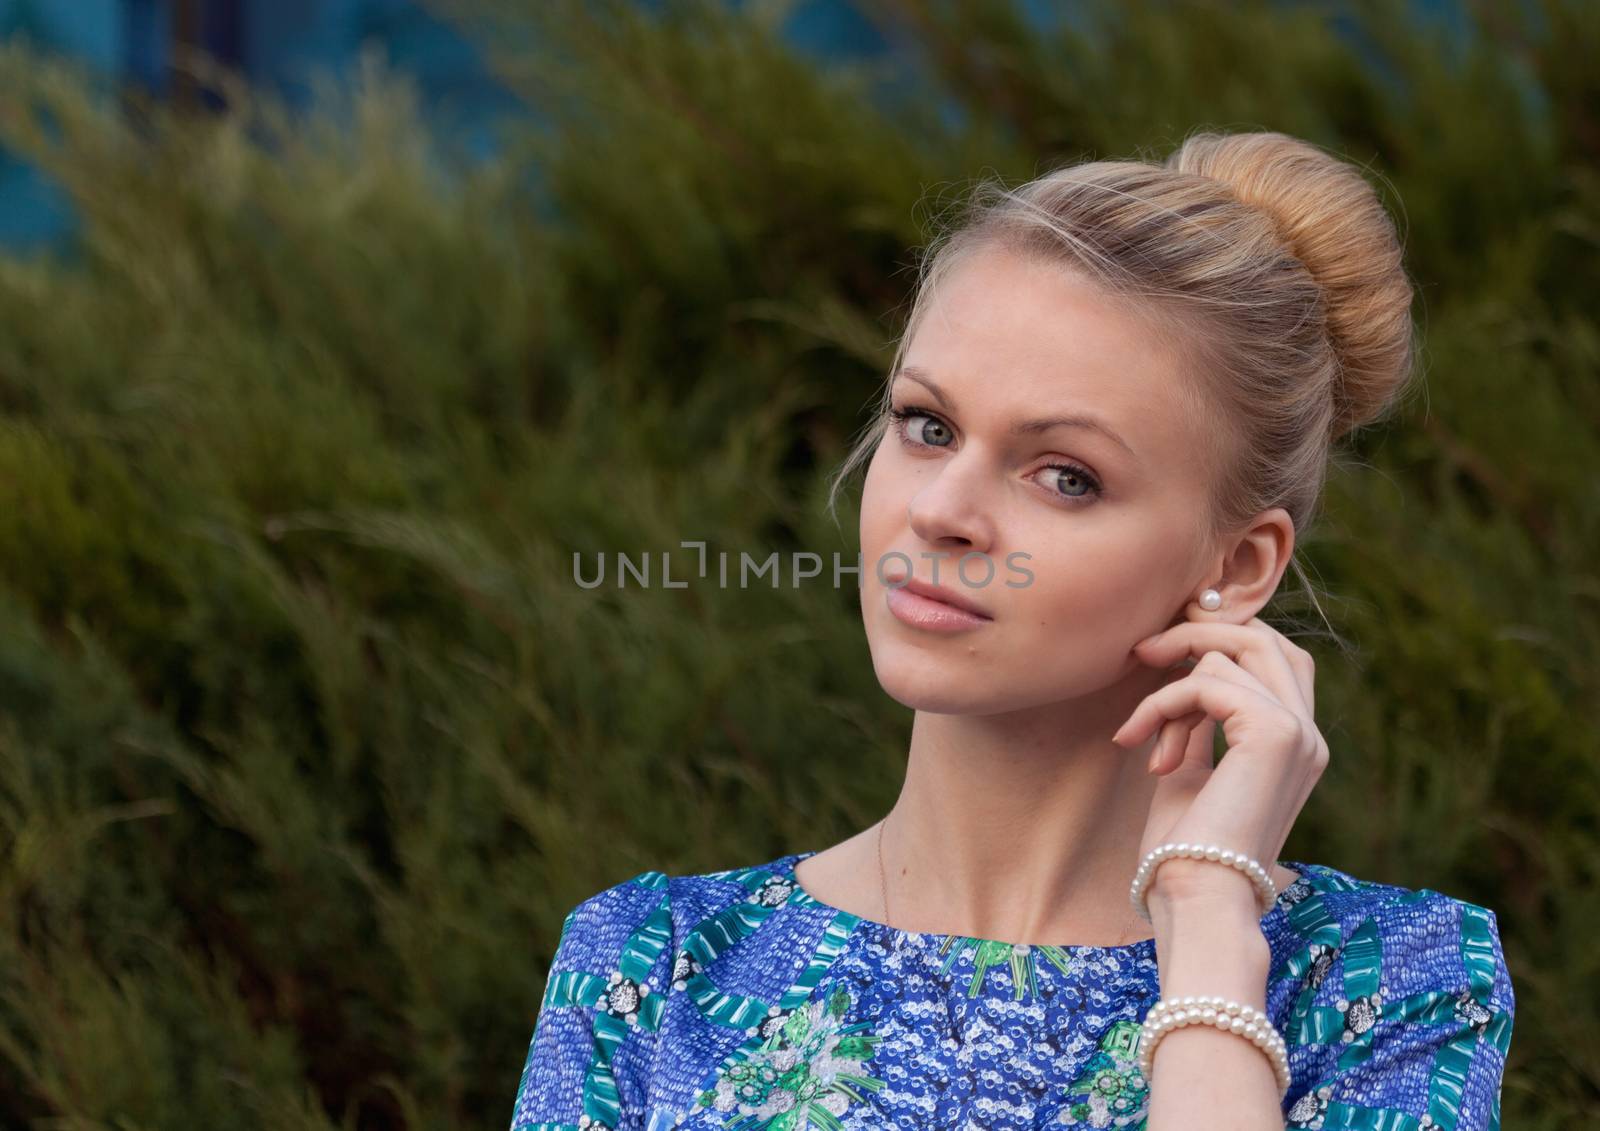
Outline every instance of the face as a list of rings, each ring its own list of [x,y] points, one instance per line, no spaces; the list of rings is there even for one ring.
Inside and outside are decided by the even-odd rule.
[[[911,708],[945,714],[996,714],[1080,698],[1148,669],[1128,651],[1138,640],[1178,621],[1204,577],[1197,523],[1210,489],[1200,452],[1199,428],[1176,391],[1186,379],[1183,358],[1079,276],[998,248],[975,253],[953,269],[934,294],[891,382],[893,420],[870,463],[862,492],[862,612],[876,674],[889,695]],[[907,575],[945,587],[980,609],[985,619],[963,619],[898,587]],[[1062,417],[1091,418],[1119,437],[1081,423],[1025,427],[1029,422]]]

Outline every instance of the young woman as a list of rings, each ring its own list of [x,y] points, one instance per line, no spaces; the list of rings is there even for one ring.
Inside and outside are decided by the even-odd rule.
[[[1193,135],[1162,164],[1110,160],[1058,169],[1014,191],[985,183],[962,222],[934,242],[876,419],[833,483],[866,463],[860,524],[862,616],[878,681],[915,713],[904,788],[885,819],[839,844],[723,871],[677,876],[647,871],[584,900],[567,916],[519,1086],[512,1128],[1141,1128],[1151,1131],[1263,1131],[1284,1127],[1479,1131],[1495,1127],[1515,1002],[1493,911],[1440,893],[1361,880],[1331,865],[1275,859],[1330,757],[1315,722],[1312,656],[1259,619],[1316,508],[1332,444],[1396,404],[1413,370],[1412,292],[1393,225],[1361,173],[1312,145],[1277,133]],[[1213,758],[1219,722],[1227,756]]]

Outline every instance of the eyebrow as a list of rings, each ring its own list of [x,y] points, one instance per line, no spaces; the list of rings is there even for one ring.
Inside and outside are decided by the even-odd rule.
[[[1131,455],[1136,455],[1131,446],[1117,433],[1098,417],[1085,413],[1069,413],[1055,416],[1025,420],[1013,424],[1009,431],[1010,436],[1018,437],[1040,433],[1058,427],[1068,427],[1098,431],[1116,443]],[[904,377],[925,386],[940,404],[948,410],[954,412],[954,405],[925,369],[913,366],[903,366],[895,372],[894,377]]]

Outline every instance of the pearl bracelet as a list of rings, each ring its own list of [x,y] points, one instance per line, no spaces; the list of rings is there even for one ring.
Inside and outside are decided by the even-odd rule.
[[[1152,850],[1141,861],[1131,886],[1130,898],[1136,912],[1149,923],[1152,919],[1146,904],[1146,892],[1160,863],[1175,857],[1201,859],[1222,863],[1241,870],[1251,879],[1258,891],[1261,914],[1265,915],[1276,898],[1277,890],[1269,874],[1258,862],[1242,853],[1223,849],[1218,846],[1183,843],[1166,843]]]
[[[1243,1036],[1263,1051],[1271,1060],[1277,1081],[1280,1102],[1292,1085],[1286,1043],[1267,1016],[1253,1006],[1215,996],[1187,996],[1171,1000],[1159,1000],[1147,1013],[1140,1030],[1138,1058],[1139,1067],[1146,1081],[1151,1081],[1154,1050],[1164,1036],[1175,1029],[1195,1024],[1205,1024]]]

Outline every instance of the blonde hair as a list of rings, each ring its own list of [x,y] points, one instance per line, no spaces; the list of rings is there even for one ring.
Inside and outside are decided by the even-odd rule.
[[[1374,188],[1356,167],[1308,142],[1277,132],[1191,134],[1164,162],[1104,160],[1061,167],[1012,190],[991,179],[980,180],[959,222],[934,236],[919,261],[919,281],[876,413],[829,482],[830,514],[841,483],[871,457],[887,428],[891,382],[939,284],[949,271],[977,250],[999,247],[1077,271],[1192,362],[1193,381],[1174,391],[1203,423],[1204,459],[1214,485],[1208,512],[1196,517],[1202,540],[1240,530],[1265,508],[1284,507],[1300,537],[1317,512],[1334,441],[1389,414],[1412,378],[1417,338],[1409,311],[1414,289],[1402,262],[1402,243]],[[1309,593],[1315,593],[1296,561],[1291,563]]]

